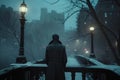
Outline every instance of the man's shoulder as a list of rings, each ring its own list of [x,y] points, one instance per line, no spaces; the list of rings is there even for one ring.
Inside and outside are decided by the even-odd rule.
[[[65,48],[66,47],[62,44],[61,44],[57,47],[61,48]]]
[[[65,45],[61,44],[62,47],[65,47]]]
[[[52,47],[64,47],[64,48],[66,47],[62,44],[51,44],[47,46],[47,48]]]

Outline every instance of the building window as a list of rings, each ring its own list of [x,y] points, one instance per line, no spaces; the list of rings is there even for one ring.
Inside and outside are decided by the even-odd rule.
[[[114,9],[114,5],[112,5],[111,8]]]
[[[86,22],[83,23],[86,25]]]
[[[105,11],[104,16],[107,17],[107,13]]]
[[[105,24],[107,24],[107,21],[105,21]]]

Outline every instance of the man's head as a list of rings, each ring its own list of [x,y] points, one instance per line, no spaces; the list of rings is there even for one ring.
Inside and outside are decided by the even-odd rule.
[[[57,34],[53,34],[52,36],[53,40],[59,40],[59,35]]]

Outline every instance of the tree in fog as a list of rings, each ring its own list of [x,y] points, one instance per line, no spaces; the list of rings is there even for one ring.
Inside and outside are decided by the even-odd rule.
[[[113,56],[114,56],[117,63],[120,64],[119,62],[119,58],[116,51],[114,46],[113,45],[113,44],[110,39],[109,36],[113,35],[111,36],[115,37],[113,38],[117,40],[117,36],[114,31],[113,33],[113,30],[109,29],[108,26],[104,25],[100,20],[97,14],[93,5],[95,0],[71,0],[69,1],[73,4],[71,5],[80,8],[78,9],[83,8],[84,5],[84,8],[88,8],[84,11],[87,12],[88,15],[92,16],[92,17],[95,21],[97,23],[98,27],[103,34],[105,38],[106,39],[109,46],[113,54]],[[108,34],[109,31],[111,35]]]
[[[19,16],[18,12],[13,10],[13,8],[9,7],[4,6],[6,5],[1,5],[0,10],[0,50],[1,56],[0,61],[1,65],[2,65],[4,66],[9,64],[14,61],[17,55],[18,55],[19,41],[19,29],[20,31],[19,27],[20,29],[19,22]],[[6,58],[8,60],[3,60]]]
[[[0,10],[0,21],[1,27],[0,25],[1,30],[0,28],[1,31],[0,31],[4,37],[13,37],[14,41],[17,41],[15,42],[19,43],[19,38],[18,40],[19,34],[19,26],[20,28],[19,23],[19,15],[17,11],[13,11],[13,8],[9,7],[4,6],[6,5],[1,5]]]

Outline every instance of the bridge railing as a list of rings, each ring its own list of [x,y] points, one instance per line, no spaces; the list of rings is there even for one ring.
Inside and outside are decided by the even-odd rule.
[[[40,78],[43,77],[45,78],[46,68],[45,66],[11,66],[2,70],[0,70],[0,80],[44,80]],[[76,73],[82,73],[80,74],[81,78],[81,79],[78,80],[120,80],[120,76],[112,71],[107,69],[98,68],[84,67],[66,67],[65,72],[70,72],[71,74],[71,80],[76,80]]]

